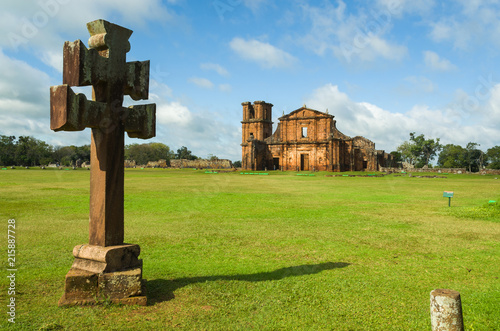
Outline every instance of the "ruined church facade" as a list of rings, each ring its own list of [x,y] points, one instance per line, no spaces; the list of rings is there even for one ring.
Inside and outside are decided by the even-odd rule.
[[[392,162],[392,155],[375,149],[375,143],[363,137],[359,136],[352,138],[340,132],[336,127],[336,122],[333,115],[308,108],[304,106],[281,117],[274,133],[272,131],[272,104],[256,100],[253,104],[249,102],[243,102],[242,141],[242,168],[249,170],[261,170],[306,171],[331,171],[335,172],[348,171],[377,171],[380,167],[389,166]]]

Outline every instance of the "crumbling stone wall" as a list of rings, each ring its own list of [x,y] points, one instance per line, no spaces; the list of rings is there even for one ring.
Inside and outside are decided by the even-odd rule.
[[[172,168],[188,168],[211,169],[229,169],[233,167],[231,161],[226,159],[209,160],[203,159],[191,160],[179,159],[173,159],[169,161]]]
[[[361,149],[370,149],[374,150],[375,148],[375,143],[364,137],[360,136],[357,136],[353,138],[353,142],[355,146]]]
[[[162,159],[157,161],[150,161],[145,165],[137,165],[135,160],[125,160],[125,167],[130,168],[140,167],[151,168],[189,168],[212,169],[228,169],[233,168],[231,161],[226,159],[211,160],[201,159],[195,160],[177,159],[173,159],[169,161]]]
[[[148,168],[167,168],[168,166],[167,161],[163,159],[156,161],[149,161],[146,166]]]
[[[125,160],[124,164],[125,168],[135,168],[136,166],[136,161],[134,160]]]
[[[489,174],[490,175],[500,175],[500,169],[482,169],[480,172],[480,174],[485,175]]]
[[[400,172],[402,171],[420,173],[440,173],[459,174],[463,174],[467,173],[467,169],[463,168],[406,168],[406,169],[390,167],[382,167],[381,166],[380,171],[385,172]]]

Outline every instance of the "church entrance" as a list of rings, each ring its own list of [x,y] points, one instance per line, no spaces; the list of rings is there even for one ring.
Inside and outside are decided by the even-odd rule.
[[[274,170],[280,170],[280,165],[279,158],[273,158],[273,162]]]
[[[301,154],[301,165],[300,167],[301,171],[309,171],[309,154]]]

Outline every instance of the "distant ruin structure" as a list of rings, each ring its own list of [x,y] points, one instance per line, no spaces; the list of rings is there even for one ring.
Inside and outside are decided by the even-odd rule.
[[[377,171],[382,167],[392,166],[393,159],[392,155],[375,149],[375,143],[368,139],[360,136],[352,138],[339,131],[336,127],[336,122],[333,115],[308,108],[304,106],[286,115],[280,116],[276,131],[272,133],[272,104],[264,101],[243,102],[242,141],[242,169],[254,170],[313,171],[330,171],[334,172],[349,171]]]
[[[146,164],[142,165],[138,165],[135,160],[125,160],[124,164],[125,168],[145,167],[146,168],[174,168],[178,169],[185,168],[208,169],[230,169],[234,167],[231,161],[227,159],[217,159],[213,160],[201,159],[192,160],[184,159],[171,159],[168,161],[163,159],[156,161],[150,161]]]
[[[179,159],[171,159],[170,162],[172,168],[186,168],[209,169],[229,169],[233,168],[232,162],[227,159],[218,159],[214,160],[200,159],[193,160]]]

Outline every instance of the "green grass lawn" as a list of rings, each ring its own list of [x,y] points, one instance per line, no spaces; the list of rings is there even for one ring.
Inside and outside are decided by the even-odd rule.
[[[500,200],[500,180],[494,176],[450,175],[446,178],[384,177],[325,177],[326,173],[317,173],[313,176],[298,176],[294,173],[271,172],[266,176],[225,173],[212,174],[191,170],[132,169],[125,172],[125,242],[141,245],[143,276],[147,279],[148,307],[109,306],[61,308],[56,305],[63,292],[65,275],[71,267],[73,246],[88,243],[89,170],[0,170],[0,221],[6,235],[9,219],[16,219],[16,328],[30,330],[82,330],[169,329],[224,330],[247,329],[282,330],[430,330],[429,292],[440,287],[461,292],[466,330],[500,330],[500,205],[489,200]],[[1,314],[0,327],[12,326],[7,320],[7,240],[4,234],[1,245],[4,255],[0,299],[5,312]],[[442,197],[444,190],[456,192],[449,208],[447,198]]]

